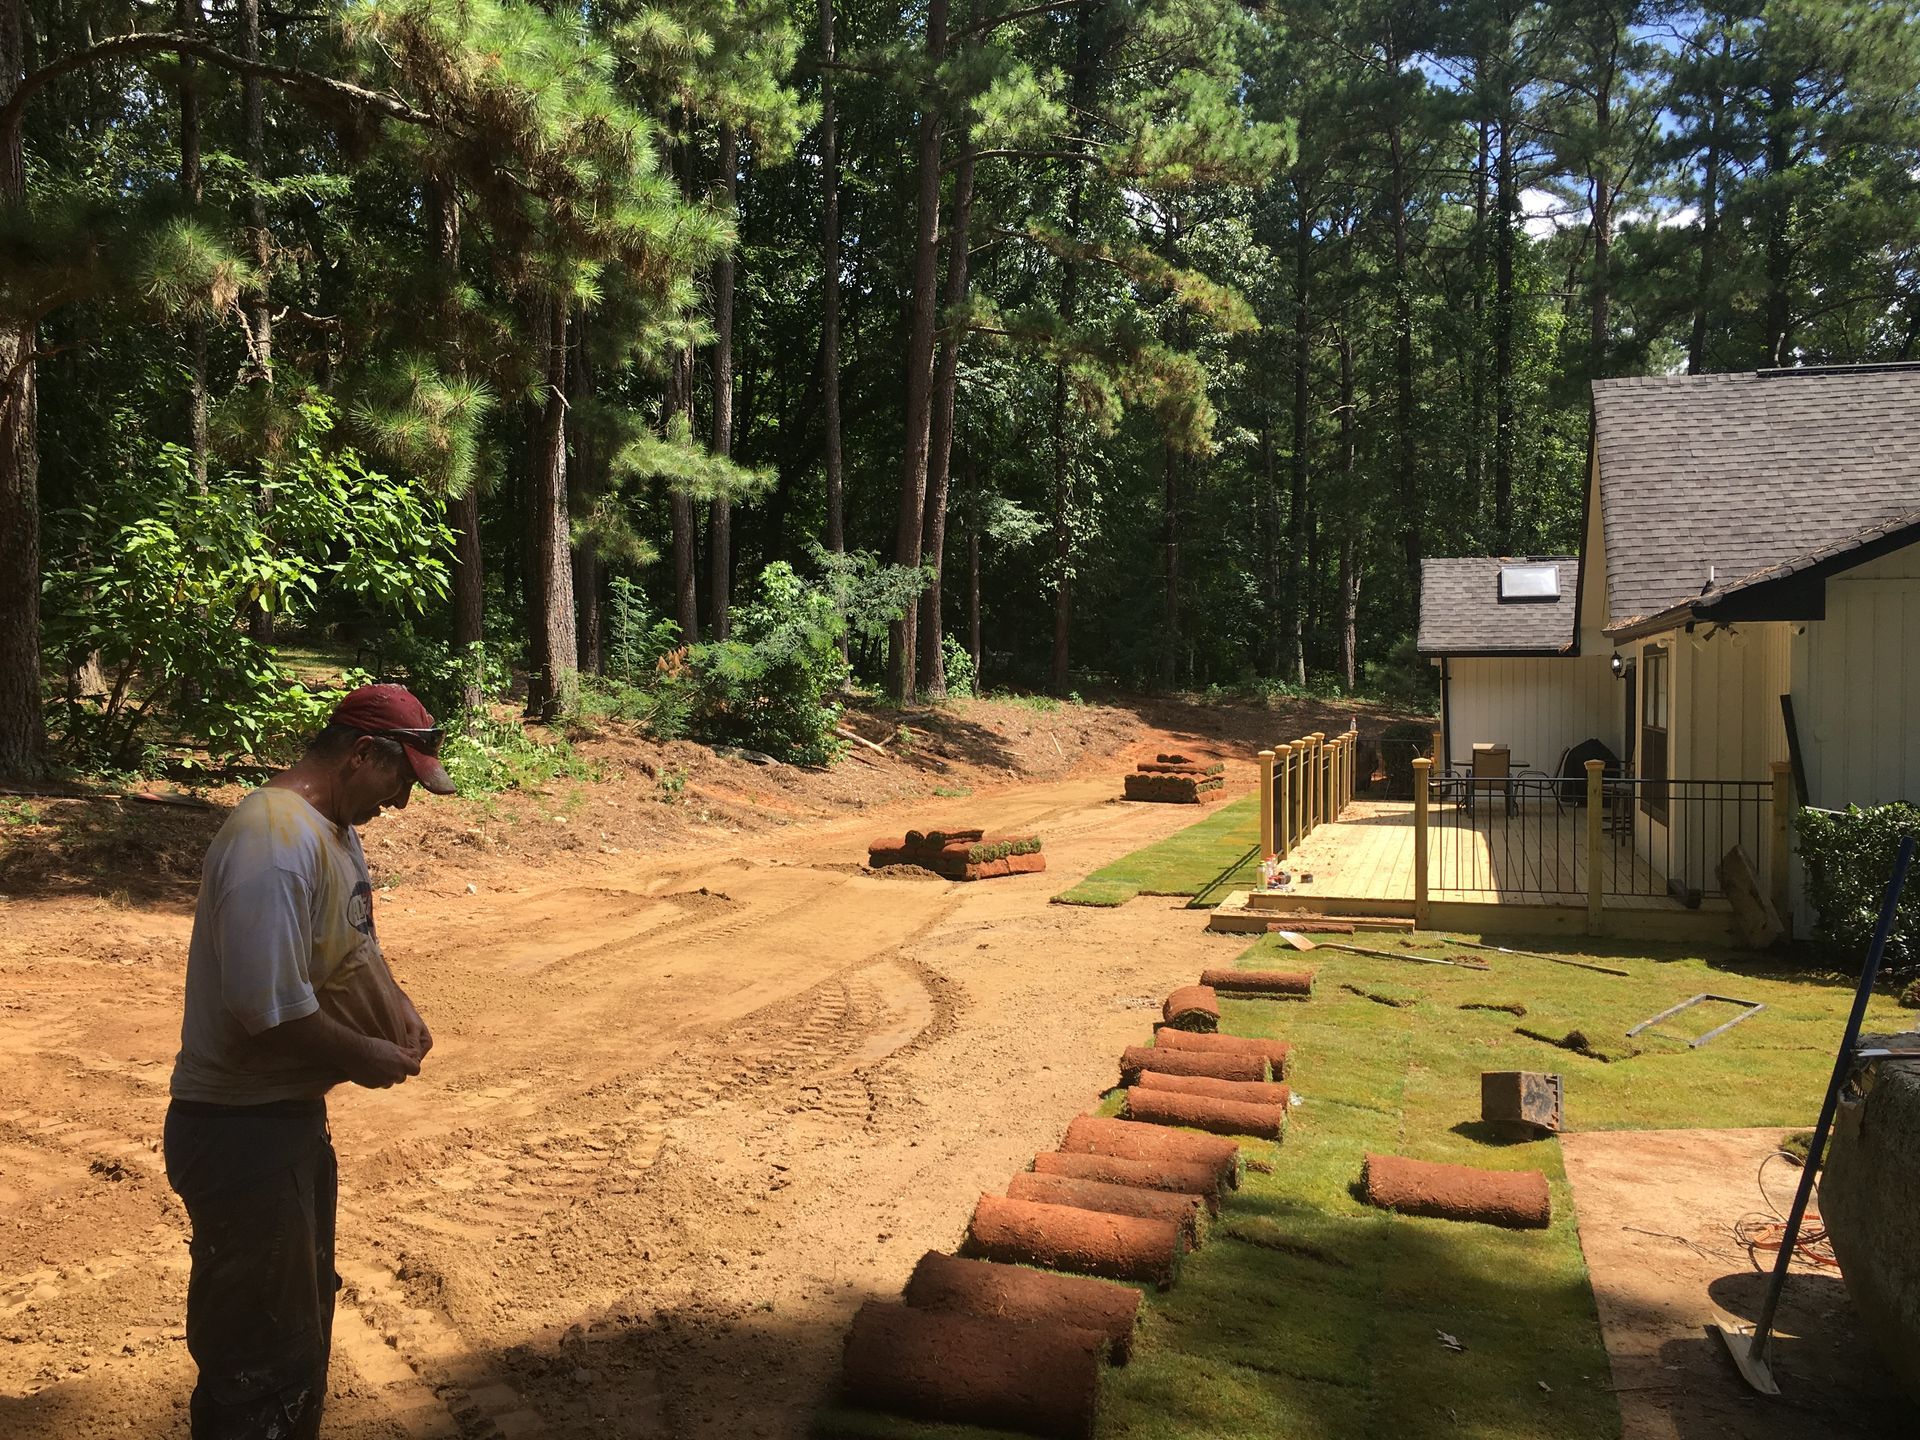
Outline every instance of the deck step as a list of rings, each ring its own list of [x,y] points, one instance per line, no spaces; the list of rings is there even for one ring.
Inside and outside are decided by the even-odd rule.
[[[1263,892],[1233,891],[1209,915],[1208,930],[1218,933],[1262,934],[1280,930],[1301,932],[1402,931],[1414,929],[1411,902],[1373,902],[1364,908],[1378,913],[1328,913],[1260,904]]]

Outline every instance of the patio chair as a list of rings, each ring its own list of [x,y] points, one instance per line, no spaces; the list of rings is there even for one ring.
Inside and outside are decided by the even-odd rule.
[[[1514,814],[1517,807],[1517,797],[1511,765],[1511,751],[1508,746],[1483,742],[1473,744],[1470,770],[1461,789],[1457,804],[1462,811],[1470,811],[1477,796],[1498,793],[1504,797],[1506,815]]]

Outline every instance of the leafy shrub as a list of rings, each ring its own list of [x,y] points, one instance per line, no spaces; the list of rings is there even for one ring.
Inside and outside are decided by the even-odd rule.
[[[465,654],[448,642],[419,634],[410,621],[382,630],[362,654],[368,669],[377,679],[405,684],[444,725],[459,715],[465,707],[467,682],[473,680],[484,699],[504,697],[513,677],[502,651],[479,641],[467,647]]]
[[[1432,710],[1438,702],[1438,682],[1436,670],[1418,653],[1413,636],[1403,636],[1392,645],[1384,659],[1364,662],[1361,668],[1360,689],[1363,693],[1421,710]]]
[[[460,716],[450,725],[441,752],[442,761],[462,796],[474,796],[539,785],[555,778],[590,780],[599,778],[597,768],[582,758],[565,741],[537,742],[518,722],[497,720],[481,712]]]
[[[943,636],[942,649],[947,691],[950,696],[964,698],[974,696],[977,680],[977,676],[970,651],[954,635]]]
[[[1851,957],[1863,955],[1871,940],[1902,837],[1920,838],[1920,809],[1902,802],[1868,808],[1851,806],[1844,813],[1802,808],[1795,824],[1796,845],[1805,867],[1807,900],[1817,912],[1816,939]],[[1920,961],[1920,876],[1910,876],[1900,899],[1888,951],[1889,962],[1898,966]]]

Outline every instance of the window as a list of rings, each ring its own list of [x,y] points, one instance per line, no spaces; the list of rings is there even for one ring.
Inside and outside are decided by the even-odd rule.
[[[1639,773],[1645,783],[1641,788],[1641,810],[1664,825],[1668,818],[1668,742],[1670,691],[1670,656],[1666,647],[1648,647],[1643,653],[1640,675],[1642,703]]]
[[[1559,597],[1559,570],[1556,564],[1514,564],[1502,564],[1499,573],[1499,600],[1503,603],[1519,601],[1557,601]]]

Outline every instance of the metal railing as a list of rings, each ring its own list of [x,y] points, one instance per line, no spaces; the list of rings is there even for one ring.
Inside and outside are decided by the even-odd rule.
[[[1318,732],[1258,753],[1261,767],[1259,848],[1262,859],[1285,858],[1316,826],[1336,820],[1352,801],[1357,782],[1358,728],[1331,736]]]
[[[1549,897],[1586,900],[1595,920],[1606,900],[1670,898],[1690,907],[1723,894],[1722,860],[1737,845],[1756,868],[1755,880],[1783,906],[1786,887],[1786,826],[1792,799],[1783,764],[1770,780],[1655,780],[1606,776],[1601,761],[1591,761],[1583,778],[1522,774],[1500,778],[1436,772],[1426,760],[1415,765],[1425,784],[1417,788],[1415,866],[1421,903],[1433,891],[1470,898]]]

